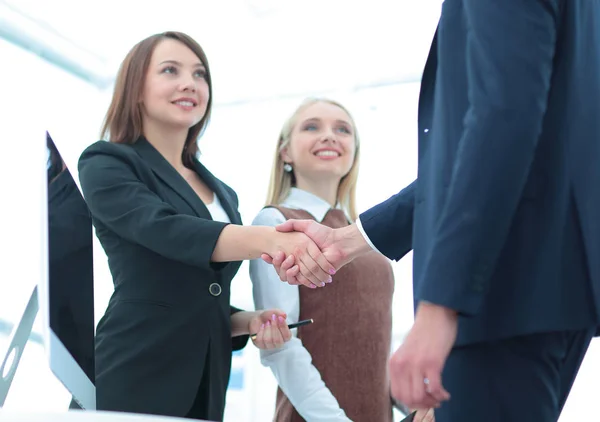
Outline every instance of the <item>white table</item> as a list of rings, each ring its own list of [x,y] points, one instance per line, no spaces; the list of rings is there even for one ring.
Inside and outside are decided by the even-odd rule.
[[[190,419],[148,415],[133,414],[120,412],[90,411],[79,411],[75,410],[66,412],[23,412],[9,411],[0,409],[0,421],[3,422],[177,422],[190,421]]]

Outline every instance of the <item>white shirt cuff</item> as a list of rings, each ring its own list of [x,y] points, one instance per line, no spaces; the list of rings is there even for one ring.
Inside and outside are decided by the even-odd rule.
[[[370,240],[365,231],[360,220],[359,216],[356,220],[356,224],[359,231],[367,243],[372,249],[381,254],[381,253]]]

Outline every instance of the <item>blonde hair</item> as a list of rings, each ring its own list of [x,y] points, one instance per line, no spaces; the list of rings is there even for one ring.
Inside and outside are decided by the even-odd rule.
[[[353,131],[356,147],[354,160],[351,168],[347,174],[340,180],[337,193],[337,204],[342,208],[352,221],[356,220],[358,215],[356,211],[356,189],[359,167],[360,145],[359,138],[355,122],[352,116],[346,108],[339,103],[330,99],[320,98],[309,98],[304,100],[291,116],[285,121],[280,133],[277,144],[268,191],[266,205],[279,205],[286,199],[295,183],[293,172],[288,172],[284,171],[284,162],[281,155],[282,151],[287,148],[291,140],[291,135],[300,113],[308,107],[318,103],[327,103],[337,107],[344,111],[350,119]]]

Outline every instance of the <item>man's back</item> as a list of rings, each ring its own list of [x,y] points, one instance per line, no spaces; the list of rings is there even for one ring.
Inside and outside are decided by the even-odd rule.
[[[427,300],[475,317],[461,317],[457,344],[463,344],[541,332],[582,329],[600,323],[600,261],[595,258],[600,255],[600,193],[597,188],[600,177],[600,0],[532,0],[528,2],[503,2],[460,0],[445,0],[437,35],[437,59],[437,73],[424,75],[420,109],[420,126],[432,124],[421,132],[418,181],[416,185],[413,241],[414,253],[415,301]],[[527,19],[512,19],[517,12]]]

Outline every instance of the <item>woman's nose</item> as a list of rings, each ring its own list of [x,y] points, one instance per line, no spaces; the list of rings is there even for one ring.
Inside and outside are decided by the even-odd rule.
[[[182,91],[195,92],[196,90],[196,82],[193,78],[189,77],[191,78],[182,78],[182,80],[180,83],[180,90]]]
[[[336,138],[334,133],[332,130],[328,129],[323,133],[321,140],[323,142],[336,142]]]

